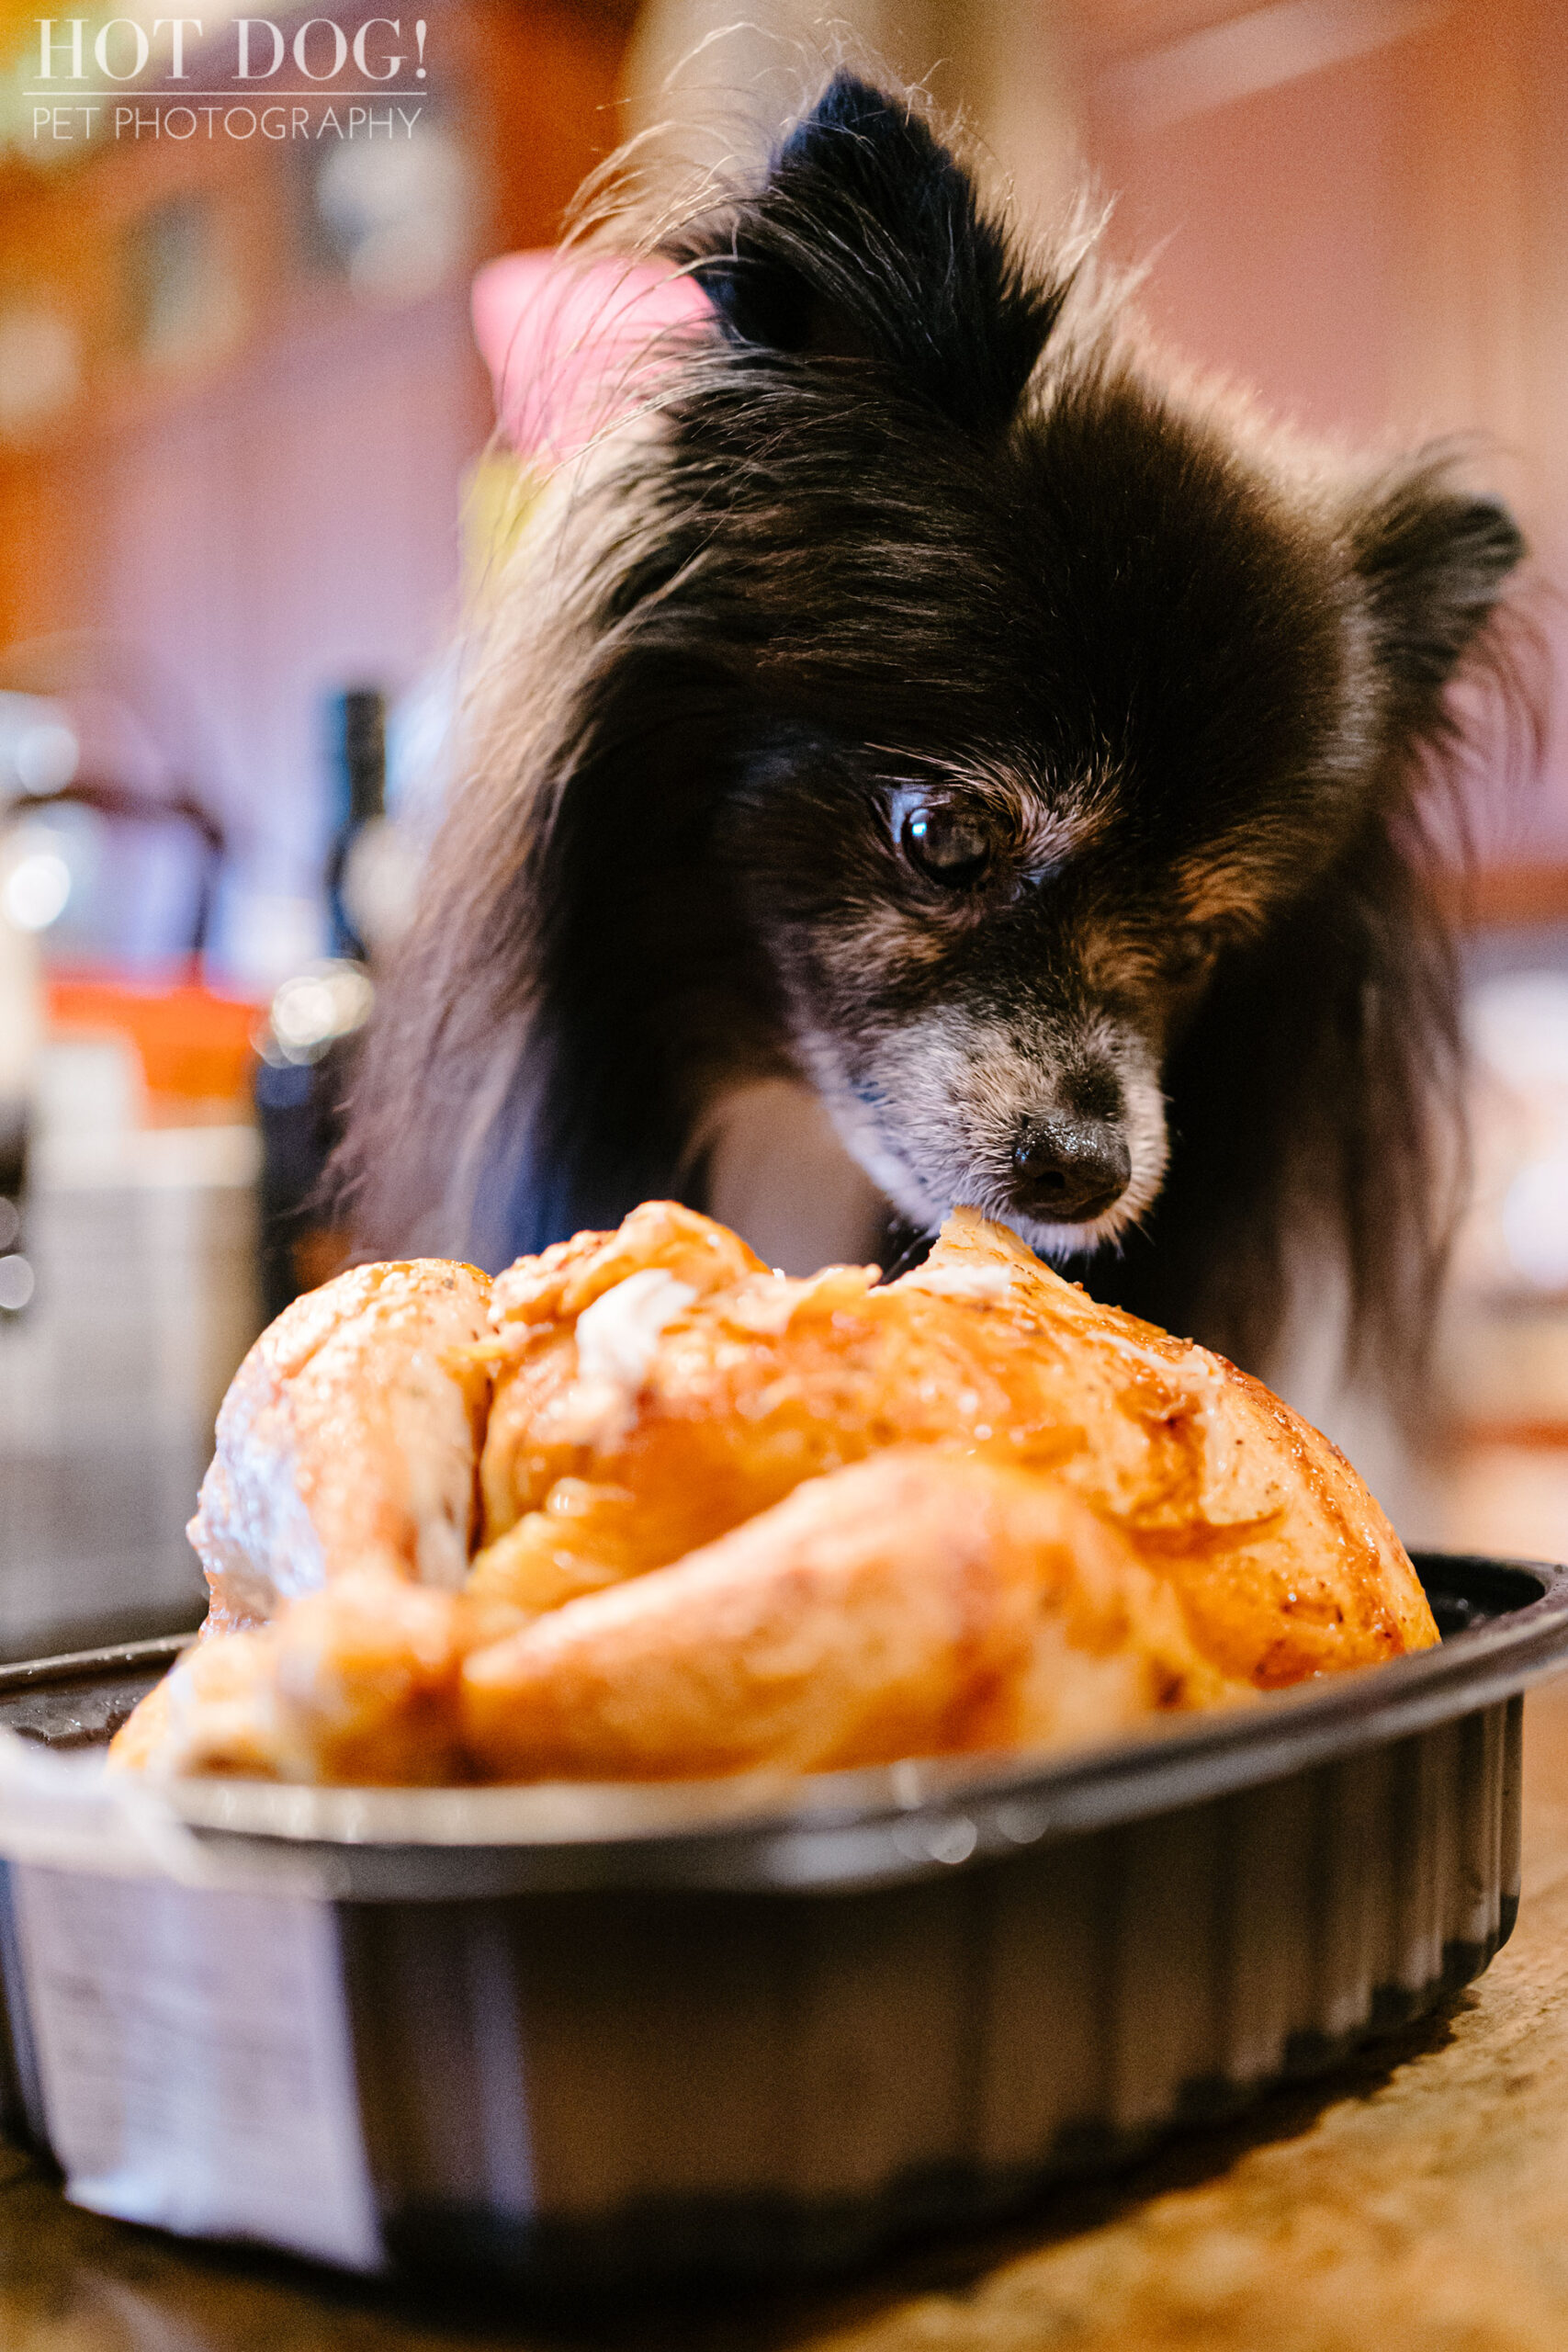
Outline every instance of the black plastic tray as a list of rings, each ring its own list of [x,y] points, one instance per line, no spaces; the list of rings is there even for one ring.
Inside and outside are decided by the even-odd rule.
[[[1368,2036],[1409,2023],[1480,1973],[1511,1930],[1517,1903],[1522,1690],[1568,1661],[1568,1572],[1531,1563],[1423,1555],[1416,1562],[1446,1638],[1439,1649],[1111,1746],[1052,1758],[933,1759],[851,1775],[646,1787],[352,1791],[191,1781],[169,1792],[183,1819],[230,1859],[304,1857],[333,1899],[338,1969],[381,2245],[395,2264],[481,2267],[568,2290],[685,2274],[792,2278],[854,2260],[918,2229],[1005,2212],[1056,2179],[1122,2161],[1180,2122],[1233,2112],[1275,2081],[1319,2073]],[[0,1670],[0,1723],[56,1747],[104,1738],[181,1645],[177,1637]],[[11,2041],[11,2122],[49,2145],[20,1947],[0,1926]]]

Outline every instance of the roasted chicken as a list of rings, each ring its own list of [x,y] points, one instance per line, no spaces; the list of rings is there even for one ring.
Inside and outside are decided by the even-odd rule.
[[[675,1204],[646,1204],[614,1234],[581,1234],[495,1279],[442,1261],[357,1270],[288,1310],[236,1375],[192,1533],[214,1591],[208,1634],[118,1736],[120,1764],[333,1781],[674,1778],[770,1767],[820,1770],[917,1754],[1076,1743],[1164,1711],[1224,1702],[1429,1645],[1438,1635],[1414,1571],[1378,1506],[1336,1449],[1258,1384],[1208,1352],[1090,1301],[998,1227],[960,1210],[919,1270],[884,1285],[874,1268],[833,1267],[806,1281],[772,1274],[732,1233]]]

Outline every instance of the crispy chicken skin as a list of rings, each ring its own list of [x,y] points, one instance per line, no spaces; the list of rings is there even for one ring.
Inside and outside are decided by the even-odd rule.
[[[881,1287],[874,1269],[836,1267],[805,1282],[748,1272],[684,1298],[671,1287],[649,1304],[670,1311],[633,1389],[581,1376],[570,1297],[505,1273],[495,1283],[496,1378],[481,1464],[485,1539],[469,1582],[473,1592],[536,1611],[623,1577],[666,1565],[778,1501],[802,1481],[898,1443],[937,1444],[1063,1477],[1176,1585],[1205,1650],[1226,1673],[1269,1688],[1427,1644],[1436,1635],[1418,1581],[1383,1514],[1337,1450],[1263,1387],[1213,1354],[1095,1302],[1045,1267],[1008,1231],[961,1209],[919,1271]],[[647,1238],[638,1267],[673,1264],[689,1211],[638,1210]],[[572,1279],[586,1305],[607,1296],[592,1251],[575,1261]],[[610,1272],[624,1282],[631,1220],[609,1243]]]
[[[646,1204],[614,1234],[581,1234],[495,1279],[439,1261],[359,1270],[288,1311],[236,1375],[193,1533],[212,1581],[216,1628],[118,1735],[118,1763],[339,1781],[683,1777],[762,1767],[818,1770],[955,1749],[1070,1744],[1166,1709],[1213,1704],[1427,1645],[1438,1636],[1417,1579],[1383,1515],[1341,1455],[1269,1392],[1211,1353],[1089,1300],[1001,1228],[960,1210],[920,1270],[882,1287],[873,1268],[834,1267],[805,1282],[771,1274],[733,1234],[675,1204]],[[479,1542],[466,1579],[470,1510]]]
[[[1196,1650],[1171,1588],[1139,1565],[1129,1544],[1059,1481],[928,1448],[897,1449],[800,1486],[788,1498],[678,1563],[557,1609],[468,1658],[461,1683],[464,1743],[485,1777],[504,1780],[700,1777],[765,1766],[803,1770],[840,1770],[910,1755],[1070,1744],[1166,1710],[1253,1695],[1219,1674]]]
[[[229,1631],[268,1620],[282,1602],[356,1566],[454,1589],[467,1576],[474,1515],[476,1464],[490,1380],[471,1349],[489,1330],[490,1281],[471,1267],[440,1259],[355,1268],[293,1303],[255,1342],[234,1377],[218,1418],[215,1452],[188,1532],[212,1593],[208,1631]]]

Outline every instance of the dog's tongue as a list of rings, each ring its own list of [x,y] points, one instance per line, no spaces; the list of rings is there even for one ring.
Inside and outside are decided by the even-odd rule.
[[[694,282],[657,265],[587,259],[545,250],[504,256],[483,266],[473,282],[472,311],[476,340],[491,375],[501,428],[518,453],[550,463],[573,454],[644,397],[672,356],[671,331],[697,328],[713,315],[707,299]]]

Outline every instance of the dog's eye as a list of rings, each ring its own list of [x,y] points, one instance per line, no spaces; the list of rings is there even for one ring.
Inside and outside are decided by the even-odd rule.
[[[930,879],[947,888],[966,888],[981,879],[991,862],[994,844],[990,833],[977,818],[937,804],[920,804],[910,809],[902,822],[901,845],[911,864]]]

